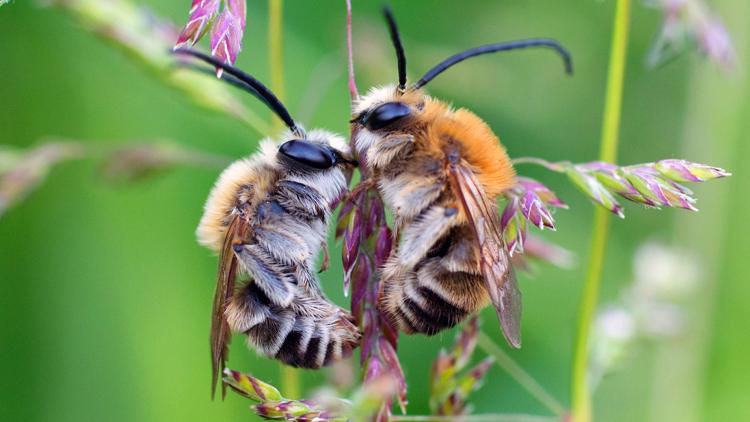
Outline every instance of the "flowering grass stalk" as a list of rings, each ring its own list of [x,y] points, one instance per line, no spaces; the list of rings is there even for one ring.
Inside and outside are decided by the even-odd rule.
[[[138,182],[181,166],[217,169],[224,168],[231,162],[230,158],[187,149],[174,143],[164,142],[156,142],[145,144],[134,144],[119,148],[106,156],[101,167],[101,173],[105,180],[119,184]]]
[[[469,370],[464,371],[470,360],[476,347],[479,324],[478,317],[474,316],[466,322],[463,329],[457,336],[451,352],[441,349],[433,364],[431,373],[430,396],[430,409],[434,415],[448,415],[461,416],[469,412],[466,401],[470,393],[480,388],[487,372],[494,361],[493,357],[486,358]]]
[[[223,168],[230,162],[230,158],[184,148],[173,142],[159,141],[152,143],[132,144],[115,149],[88,146],[79,141],[50,139],[42,141],[39,145],[24,151],[8,147],[0,146],[0,217],[11,207],[17,204],[25,198],[45,180],[54,166],[64,161],[93,158],[101,161],[100,174],[104,181],[117,184],[134,183],[182,166],[197,168]]]
[[[351,288],[351,310],[363,333],[360,358],[363,369],[363,380],[365,385],[383,376],[389,375],[397,381],[397,398],[404,412],[406,404],[406,381],[396,353],[398,332],[379,310],[378,305],[381,286],[377,270],[385,261],[390,254],[392,243],[392,234],[387,225],[383,203],[377,192],[363,175],[364,180],[357,185],[342,206],[337,227],[337,237],[343,238],[342,259],[344,270],[344,287],[346,292]],[[391,399],[383,401],[377,420],[386,421],[390,415]],[[359,157],[361,163],[365,158]]]
[[[575,186],[597,204],[619,217],[624,218],[623,206],[617,201],[617,196],[652,208],[668,207],[681,208],[692,211],[698,211],[694,205],[696,201],[689,189],[681,184],[688,182],[697,183],[730,176],[729,172],[721,168],[679,159],[666,159],[655,162],[625,166],[621,166],[601,161],[577,164],[566,162],[553,163],[537,158],[520,158],[513,161],[517,164],[529,163],[541,165],[553,171],[565,174]],[[538,213],[543,217],[537,217],[537,222],[546,222],[549,214],[544,208]],[[545,200],[539,199],[540,206],[546,204]],[[546,201],[558,201],[550,191],[553,198]]]
[[[367,421],[377,412],[380,404],[387,397],[393,393],[394,384],[390,378],[381,378],[358,390],[348,400],[322,394],[312,399],[297,400],[285,398],[275,387],[250,375],[225,368],[223,382],[237,393],[256,402],[251,408],[256,414],[266,419],[285,420],[302,422],[323,421]]]
[[[517,252],[523,254],[525,241],[527,236],[527,229],[529,224],[541,229],[547,228],[555,230],[554,220],[549,207],[568,209],[567,205],[563,202],[548,188],[536,180],[518,176],[516,180],[516,185],[506,193],[507,203],[501,217],[501,228],[506,245],[511,257]]]
[[[246,0],[193,0],[188,21],[180,33],[174,46],[174,49],[194,46],[210,29],[211,33],[210,39],[211,54],[228,64],[234,64],[242,47],[242,40],[246,25]],[[217,77],[221,76],[223,71],[217,68]]]
[[[382,265],[391,253],[393,238],[386,220],[385,207],[367,172],[366,156],[358,156],[360,180],[343,202],[339,214],[336,231],[336,238],[343,238],[342,259],[344,271],[344,291],[346,295],[351,287],[351,311],[363,333],[360,349],[363,382],[366,387],[385,377],[394,380],[396,397],[403,413],[406,413],[406,380],[396,352],[398,331],[380,311],[378,306],[381,287],[377,269]],[[346,36],[348,72],[348,90],[352,103],[359,98],[353,64],[352,31],[352,10],[350,0],[346,0]],[[392,393],[379,403],[374,420],[384,422],[391,419]],[[352,143],[355,135],[350,132]]]

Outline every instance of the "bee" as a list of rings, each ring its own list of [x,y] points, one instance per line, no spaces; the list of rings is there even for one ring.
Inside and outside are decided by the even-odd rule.
[[[279,140],[267,139],[261,141],[260,152],[235,162],[223,171],[208,197],[197,231],[198,242],[219,254],[219,268],[213,305],[211,333],[210,337],[214,392],[219,374],[227,360],[230,331],[246,334],[249,345],[265,355],[295,367],[318,368],[350,355],[359,342],[360,334],[350,314],[329,301],[321,290],[314,266],[316,258],[325,242],[332,209],[347,190],[347,182],[343,169],[357,164],[351,157],[350,148],[342,137],[323,130],[305,131],[295,123],[284,106],[272,92],[252,76],[197,51],[182,48],[175,53],[192,56],[223,70],[227,81],[259,97],[288,127]],[[244,275],[246,280],[237,290],[234,285]]]
[[[368,167],[384,201],[393,213],[399,242],[381,270],[383,287],[379,305],[386,315],[404,332],[431,335],[453,326],[470,314],[491,303],[496,309],[505,338],[512,347],[520,347],[521,294],[501,232],[497,202],[498,197],[514,185],[515,172],[508,155],[498,138],[483,120],[469,110],[453,108],[441,100],[428,96],[422,89],[435,77],[452,66],[469,58],[489,53],[536,47],[551,48],[563,57],[567,73],[573,72],[570,54],[556,41],[548,39],[530,39],[486,45],[461,52],[439,63],[412,85],[406,86],[406,58],[396,23],[390,10],[385,9],[385,15],[398,60],[398,84],[372,89],[353,106],[352,130],[356,151]]]

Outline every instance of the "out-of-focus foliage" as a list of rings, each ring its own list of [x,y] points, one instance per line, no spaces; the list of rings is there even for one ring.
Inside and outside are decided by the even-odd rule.
[[[34,421],[131,420],[249,420],[248,400],[232,395],[225,401],[210,401],[207,335],[216,260],[196,244],[193,233],[205,198],[220,170],[189,167],[117,189],[98,181],[100,161],[75,160],[56,167],[45,182],[0,218],[0,319],[7,322],[0,329],[0,419]],[[604,302],[614,300],[632,279],[632,257],[646,233],[698,253],[704,284],[682,304],[692,325],[668,344],[645,348],[625,361],[598,386],[595,414],[606,421],[677,420],[741,420],[750,418],[745,395],[750,336],[741,321],[747,320],[750,286],[746,283],[749,223],[746,214],[750,184],[744,128],[750,118],[746,60],[750,51],[750,37],[745,20],[750,13],[748,2],[717,0],[711,2],[733,36],[737,64],[733,73],[721,73],[698,56],[684,55],[653,71],[642,66],[662,21],[652,10],[633,6],[633,33],[625,86],[621,163],[642,163],[673,155],[730,169],[733,177],[695,191],[702,204],[700,213],[654,212],[631,206],[626,221],[613,221],[602,294]],[[544,59],[530,52],[482,58],[456,67],[431,85],[429,93],[475,111],[496,131],[512,157],[536,156],[555,161],[588,162],[596,158],[612,8],[612,2],[511,2],[393,1],[402,30],[412,76],[465,47],[534,35],[559,38],[573,53],[578,74],[563,81]],[[158,77],[164,68],[141,67],[100,39],[127,34],[126,41],[143,41],[140,35],[97,26],[95,19],[78,20],[56,8],[40,8],[33,2],[13,2],[0,8],[0,99],[0,143],[26,152],[47,135],[81,140],[86,148],[123,146],[112,139],[176,139],[187,148],[239,159],[255,150],[260,136],[234,120],[196,110],[186,96],[165,87]],[[312,76],[318,63],[336,61],[345,69],[342,3],[285,2],[284,16],[286,99],[292,112],[313,116],[307,124],[346,133],[349,108],[345,71],[321,94]],[[540,264],[533,279],[519,275],[525,305],[523,350],[507,352],[557,397],[568,397],[574,320],[583,272],[578,266],[567,271]],[[377,3],[354,3],[354,48],[359,88],[395,82],[395,62]],[[592,209],[572,185],[543,169],[529,168],[523,172],[563,197],[572,210],[554,214],[557,233],[538,233],[576,253],[585,253]],[[452,332],[433,337],[400,337],[398,352],[409,383],[409,414],[428,414],[431,358],[454,337]],[[543,414],[546,410],[497,367],[491,367],[482,388],[470,396],[476,413],[505,412]],[[244,49],[237,64],[267,82],[266,3],[252,2]],[[234,341],[231,365],[278,385],[278,367]],[[184,23],[189,2],[144,0],[136,3],[175,23]],[[349,302],[340,291],[342,266],[334,259],[331,268],[321,276],[326,293],[342,306]],[[305,398],[325,379],[320,372],[304,372]],[[491,312],[481,314],[489,337],[502,338]],[[69,1],[55,3],[115,8],[123,1]],[[207,85],[205,93],[226,88],[202,75],[189,74]],[[154,53],[164,58],[176,39],[159,41]],[[270,114],[251,99],[244,108],[265,117]],[[125,16],[153,16],[139,8],[129,8]],[[239,106],[240,93],[223,105]]]
[[[192,167],[196,168],[221,169],[230,164],[230,159],[184,148],[173,142],[158,141],[150,143],[128,145],[117,149],[107,155],[102,163],[101,174],[108,181],[122,184],[148,180],[151,176],[181,167]]]
[[[643,345],[647,340],[655,341],[672,340],[681,336],[692,324],[683,308],[685,299],[699,291],[703,275],[699,264],[700,260],[681,251],[654,243],[646,243],[636,251],[633,272],[635,278],[632,283],[623,290],[615,301],[602,305],[595,321],[590,368],[590,374],[593,384],[599,384],[604,376],[612,373],[622,367],[628,359],[632,359],[637,355],[638,347]]]
[[[62,161],[83,157],[84,152],[82,145],[72,142],[49,142],[25,151],[17,151],[4,146],[0,146],[0,216],[4,215],[7,209],[23,199],[41,183],[45,180],[53,166]]]
[[[697,49],[709,59],[726,69],[730,69],[735,64],[736,56],[732,40],[720,17],[702,0],[645,0],[645,3],[662,10],[663,20],[659,33],[648,54],[647,63],[651,66],[657,66],[675,58],[682,53],[692,48]]]

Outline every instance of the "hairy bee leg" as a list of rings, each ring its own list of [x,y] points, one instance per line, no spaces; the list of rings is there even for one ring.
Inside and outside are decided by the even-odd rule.
[[[294,314],[288,309],[274,309],[269,317],[262,322],[254,326],[245,332],[248,337],[248,343],[255,347],[258,351],[270,357],[275,357],[290,333],[292,332],[295,320]]]
[[[291,180],[283,180],[278,183],[277,193],[278,201],[283,208],[293,214],[298,214],[308,218],[312,216],[319,218],[326,218],[329,212],[329,209],[324,197],[315,189],[305,184]]]
[[[263,248],[256,244],[250,244],[248,245],[235,245],[234,251],[243,267],[252,278],[254,282],[263,292],[273,304],[283,307],[289,306],[294,299],[295,289],[297,281],[287,268],[280,266]]]
[[[353,349],[357,347],[360,336],[356,327],[341,326],[338,313],[334,313],[322,320],[316,320],[309,316],[297,315],[293,328],[289,332],[274,355],[268,355],[292,366],[314,369],[328,365],[335,361],[342,359],[351,355]]]
[[[397,257],[400,265],[406,268],[413,268],[418,262],[424,258],[427,253],[439,239],[443,238],[448,231],[453,227],[458,224],[458,208],[447,208],[439,206],[433,206],[419,217],[402,232],[403,239],[398,248]]]
[[[414,136],[406,134],[395,134],[387,136],[383,141],[373,144],[369,149],[367,156],[370,161],[370,157],[374,157],[377,162],[370,162],[369,165],[379,167],[391,162],[401,154],[412,149],[414,140]]]
[[[414,218],[416,218],[427,209],[439,198],[444,189],[444,183],[435,177],[428,177],[418,176],[414,174],[407,173],[405,174],[397,174],[390,177],[383,176],[379,184],[379,188],[386,203],[390,204],[398,216],[406,221],[410,221]]]
[[[311,258],[310,251],[306,246],[302,237],[287,231],[282,232],[276,228],[256,227],[254,231],[255,240],[268,254],[274,257],[277,261],[287,265],[301,264]]]
[[[304,264],[316,254],[320,244],[324,240],[325,226],[324,221],[316,217],[315,210],[308,210],[304,207],[295,210],[291,200],[278,192],[272,198],[259,205],[253,223],[253,233],[254,243],[261,245],[266,252],[278,262],[288,265],[299,265]],[[319,194],[314,194],[318,197],[323,197]]]
[[[251,280],[236,292],[230,301],[224,313],[230,328],[235,332],[246,332],[256,325],[262,322],[271,316],[270,301],[263,291]]]
[[[360,337],[359,329],[351,322],[351,315],[327,301],[317,289],[302,287],[302,283],[297,289],[295,302],[291,306],[284,308],[274,304],[256,282],[250,281],[235,293],[225,313],[228,322],[232,331],[245,333],[248,337],[248,343],[262,353],[292,366],[315,369],[350,355],[353,349],[358,346]],[[299,274],[301,279],[305,279],[305,274]]]
[[[291,334],[296,319],[293,312],[289,309],[284,309],[274,305],[264,292],[252,279],[236,292],[226,309],[225,314],[228,324],[233,331],[245,333],[248,337],[248,343],[267,356],[274,357],[287,341],[287,337]]]

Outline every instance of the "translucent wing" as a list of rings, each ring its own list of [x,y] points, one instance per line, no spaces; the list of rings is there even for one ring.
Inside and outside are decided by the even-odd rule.
[[[224,313],[227,305],[233,294],[233,289],[239,266],[237,258],[232,248],[235,244],[239,242],[247,228],[247,224],[240,215],[234,215],[228,226],[221,252],[219,262],[219,266],[213,304],[211,330],[210,336],[212,367],[212,395],[214,395],[219,377],[224,368],[228,353],[228,344],[231,333]],[[222,397],[226,391],[222,387]]]
[[[504,335],[508,343],[515,348],[519,348],[521,344],[520,330],[521,304],[521,295],[514,272],[510,264],[510,258],[501,235],[497,206],[494,201],[488,198],[472,170],[458,159],[454,159],[449,166],[449,171],[452,190],[461,201],[469,222],[475,233],[480,255],[481,269],[487,290],[489,294],[491,301],[497,312]]]

